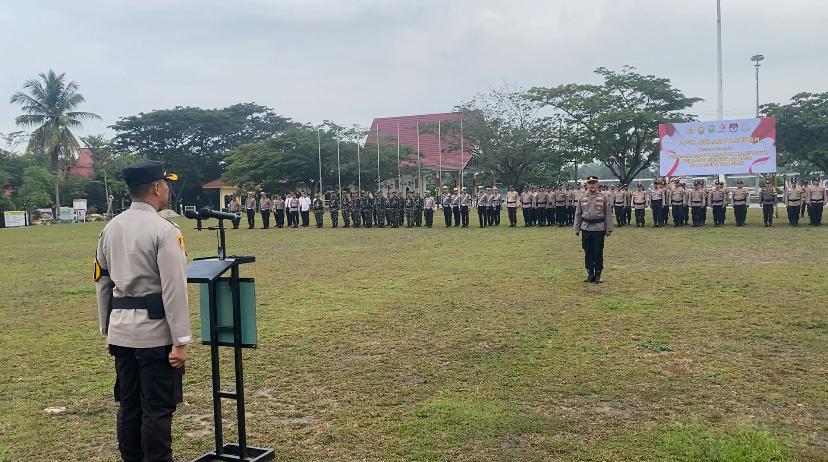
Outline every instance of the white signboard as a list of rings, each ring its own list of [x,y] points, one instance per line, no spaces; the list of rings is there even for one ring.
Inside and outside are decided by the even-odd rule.
[[[87,199],[74,199],[73,202],[73,208],[76,210],[87,210]]]
[[[75,220],[75,215],[73,207],[60,207],[59,214],[59,220],[62,221],[71,222]]]
[[[5,227],[19,227],[26,226],[26,211],[5,211],[4,214]]]
[[[664,124],[659,124],[660,152],[660,176],[697,176],[723,174],[752,174],[776,172],[776,131],[774,118],[756,118],[754,119],[735,119],[706,122],[695,122]]]

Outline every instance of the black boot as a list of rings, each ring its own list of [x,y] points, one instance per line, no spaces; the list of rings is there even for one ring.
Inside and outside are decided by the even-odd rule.
[[[588,275],[584,282],[594,282],[595,280],[595,271],[591,269],[588,270]]]
[[[600,284],[601,282],[601,271],[595,271],[594,277],[592,281],[593,282],[597,284]]]

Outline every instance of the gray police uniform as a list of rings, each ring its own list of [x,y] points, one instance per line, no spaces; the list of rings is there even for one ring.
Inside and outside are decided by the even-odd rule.
[[[180,230],[175,224],[160,217],[151,205],[134,201],[129,209],[112,219],[101,232],[96,254],[96,291],[101,334],[106,335],[111,354],[115,357],[116,381],[114,392],[115,399],[120,402],[117,419],[119,446],[123,460],[171,460],[171,420],[177,404],[181,402],[183,368],[173,368],[167,359],[173,345],[183,345],[192,342],[186,283],[186,259],[183,237]]]
[[[600,282],[600,276],[603,269],[603,258],[604,240],[606,233],[611,232],[612,228],[611,212],[607,198],[604,194],[597,191],[593,193],[588,192],[581,196],[576,207],[574,223],[574,229],[581,232],[582,246],[585,253],[585,266],[588,272],[590,282]]]

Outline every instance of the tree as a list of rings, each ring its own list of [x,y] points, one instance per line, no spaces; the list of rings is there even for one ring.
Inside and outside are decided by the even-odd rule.
[[[595,159],[607,166],[621,183],[629,184],[641,172],[658,160],[658,123],[694,121],[694,116],[683,112],[702,99],[683,96],[682,92],[672,86],[669,79],[636,73],[634,67],[626,66],[618,72],[601,67],[594,72],[605,80],[600,85],[586,84],[567,84],[549,88],[536,87],[529,91],[530,99],[557,110],[566,128],[566,141],[577,147],[586,160]]]
[[[48,192],[55,182],[55,176],[45,167],[38,165],[34,165],[26,168],[23,174],[23,184],[18,194],[19,202],[31,208],[41,207],[51,205],[51,201]],[[58,206],[56,214],[60,211]]]
[[[776,118],[778,161],[782,165],[794,168],[802,174],[812,174],[816,169],[828,174],[828,92],[822,93],[814,93],[802,92],[793,96],[789,104],[765,104],[761,108],[764,115],[771,116]]]
[[[80,146],[71,130],[82,128],[82,120],[101,119],[98,115],[88,112],[77,111],[76,108],[86,100],[78,91],[78,84],[73,81],[66,82],[65,73],[57,74],[51,70],[47,73],[38,74],[39,79],[32,79],[24,82],[24,91],[15,93],[9,101],[13,104],[20,104],[24,113],[15,119],[18,125],[26,127],[36,127],[31,135],[27,150],[47,160],[51,169],[55,172],[54,191],[54,205],[60,207],[60,181],[63,175],[62,167],[74,158]]]
[[[362,171],[361,182],[364,191],[376,189],[377,172],[376,168],[377,150],[375,143],[360,148],[360,160],[357,159],[356,144],[365,134],[359,127],[345,128],[326,121],[321,127],[296,124],[271,139],[241,146],[232,150],[226,158],[227,168],[222,178],[225,182],[239,185],[247,189],[260,188],[269,192],[286,192],[294,189],[301,184],[306,184],[316,189],[319,177],[320,144],[321,146],[322,174],[323,187],[326,191],[338,189],[340,174],[343,188],[360,184],[359,172]],[[397,161],[396,146],[380,143],[380,173],[383,179],[397,177]],[[400,155],[401,162],[407,162],[411,156],[411,149],[402,149]],[[337,166],[337,140],[339,140],[339,170]]]
[[[201,192],[201,185],[222,175],[222,162],[229,151],[244,144],[262,141],[272,137],[291,126],[290,120],[274,113],[271,109],[252,103],[243,103],[220,109],[205,109],[194,107],[176,107],[172,109],[159,110],[119,119],[111,128],[117,132],[114,141],[114,148],[163,162],[169,170],[178,173],[180,180],[170,185],[175,200],[194,200]]]
[[[547,181],[560,179],[563,157],[557,147],[557,130],[549,119],[540,115],[541,105],[526,98],[525,91],[507,86],[484,94],[478,94],[470,101],[455,108],[463,114],[463,137],[465,147],[471,151],[473,161],[485,180],[501,180],[509,184],[518,185],[527,180]],[[443,125],[446,134],[452,135],[459,140],[459,123],[449,122]]]

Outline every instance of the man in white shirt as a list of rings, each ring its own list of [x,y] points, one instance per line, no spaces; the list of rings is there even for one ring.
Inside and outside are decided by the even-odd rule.
[[[303,191],[299,199],[299,210],[301,215],[302,223],[302,227],[309,227],[309,213],[311,205],[311,200],[309,196]]]

